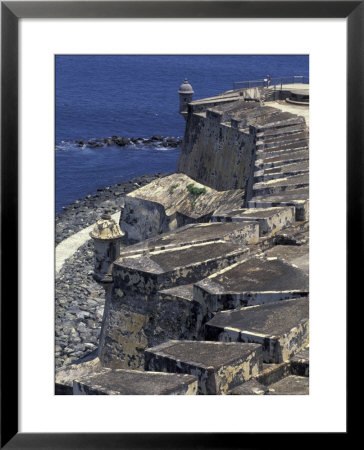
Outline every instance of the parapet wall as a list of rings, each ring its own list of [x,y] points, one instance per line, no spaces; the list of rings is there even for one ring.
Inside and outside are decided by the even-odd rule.
[[[236,128],[232,127],[230,119],[220,106],[219,110],[210,108],[196,113],[195,108],[202,109],[201,105],[190,105],[184,138],[177,168],[177,172],[182,172],[198,182],[217,190],[243,189],[247,192],[248,183],[251,178],[255,155],[254,135]]]

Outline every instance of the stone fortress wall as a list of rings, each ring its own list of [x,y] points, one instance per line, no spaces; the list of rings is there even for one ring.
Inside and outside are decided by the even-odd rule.
[[[98,355],[95,360],[69,366],[58,371],[56,378],[58,393],[91,394],[247,394],[308,393],[309,288],[308,283],[308,186],[309,134],[304,115],[285,111],[284,103],[266,101],[267,93],[259,91],[265,98],[255,102],[246,91],[231,91],[212,98],[192,102],[186,81],[180,88],[189,101],[187,106],[181,103],[181,113],[186,117],[186,130],[176,173],[157,180],[127,195],[120,220],[120,228],[125,246],[112,264],[111,281],[105,286],[106,302]],[[105,246],[105,259],[110,258],[110,239]],[[97,264],[102,260],[102,245],[98,244]],[[109,228],[115,230],[115,222]]]

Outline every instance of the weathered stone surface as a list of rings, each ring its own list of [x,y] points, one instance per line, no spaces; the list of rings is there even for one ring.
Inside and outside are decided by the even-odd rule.
[[[225,211],[221,209],[217,210],[213,215],[212,220],[219,222],[238,222],[251,221],[259,223],[259,232],[260,236],[263,236],[276,233],[278,231],[291,225],[295,220],[295,211],[294,207],[273,207],[271,208],[257,208],[243,209],[231,211]]]
[[[178,172],[182,172],[203,184],[218,190],[239,189],[246,190],[254,159],[254,135],[244,132],[225,123],[220,123],[224,118],[224,114],[219,114],[215,111],[205,117],[197,114],[190,114],[187,119],[186,128],[177,169]]]
[[[287,300],[259,306],[244,308],[240,310],[227,311],[223,311],[215,315],[215,317],[206,324],[206,338],[212,340],[217,340],[227,342],[253,342],[262,344],[263,348],[263,358],[265,362],[272,363],[278,363],[288,360],[308,344],[309,334],[308,318],[309,316],[309,303],[308,298],[303,298],[299,299]]]
[[[302,377],[291,375],[269,386],[268,395],[309,395],[309,377]]]
[[[122,305],[117,298],[108,307],[108,312],[102,330],[101,337],[103,344],[100,349],[99,357],[102,362],[103,366],[115,369],[141,369],[144,364],[144,350],[148,345],[148,338],[145,331],[154,329],[154,322],[148,323],[155,309],[155,303],[150,304],[140,301],[141,304],[144,309],[143,313],[137,312],[132,307]],[[134,308],[138,310],[138,298],[135,300],[136,304]]]
[[[128,289],[145,294],[149,294],[161,289],[172,287],[179,284],[187,284],[192,283],[208,275],[211,271],[220,270],[225,267],[236,262],[249,252],[248,248],[241,247],[237,245],[222,241],[217,241],[171,248],[149,252],[147,255],[141,254],[130,254],[124,257],[123,254],[114,264],[114,269],[113,273],[115,287],[122,289]]]
[[[296,132],[284,135],[266,136],[259,138],[256,142],[257,149],[268,149],[273,148],[295,142],[303,142],[307,143],[308,134],[308,130],[300,130]]]
[[[68,366],[56,370],[55,379],[55,395],[73,395],[73,381],[78,378],[91,375],[97,373],[101,372],[103,369],[99,358],[96,358],[90,361],[78,364],[72,364]]]
[[[158,291],[180,285],[193,283],[197,280],[203,278],[214,270],[219,270],[239,260],[246,255],[249,250],[223,241],[218,241],[151,252],[147,255],[139,254],[122,257],[115,262],[113,271],[114,285],[112,296],[102,333],[103,343],[100,358],[105,366],[115,368],[129,368],[136,369],[142,367],[144,355],[143,350],[147,345],[152,346],[163,342],[165,333],[169,333],[169,329],[163,329],[162,326],[168,326],[172,323],[167,320],[158,321]],[[161,310],[162,318],[166,319],[165,312]],[[171,332],[175,332],[175,325]]]
[[[299,125],[306,122],[303,117],[299,116],[286,112],[281,112],[278,116],[276,115],[272,117],[272,120],[268,120],[265,118],[258,118],[255,122],[250,125],[250,127],[255,133],[264,132],[271,130],[277,130],[281,128],[285,128],[290,126]]]
[[[309,149],[304,149],[302,150],[297,150],[279,155],[267,156],[262,155],[256,159],[255,164],[255,168],[259,170],[267,168],[279,168],[289,164],[298,163],[309,160]]]
[[[223,241],[241,245],[245,245],[258,242],[259,238],[259,226],[254,223],[200,223],[196,224],[190,224],[179,228],[173,231],[148,239],[136,244],[126,247],[122,250],[121,257],[130,254],[144,253],[152,251],[170,249],[176,247],[181,247],[192,244]]]
[[[201,338],[201,331],[202,323],[205,313],[204,305],[193,299],[193,284],[176,287],[159,291],[155,324],[156,328],[155,333],[159,335],[162,342],[173,339],[191,340]]]
[[[180,373],[188,373],[197,376],[199,385],[199,394],[225,394],[231,389],[254,376],[258,374],[262,367],[262,359],[261,346],[256,344],[248,344],[190,341],[168,341],[168,342],[146,350],[145,361],[145,369],[149,370]]]
[[[125,238],[128,243],[134,243],[140,241],[194,222],[208,222],[214,210],[224,204],[236,209],[242,206],[245,199],[244,191],[240,189],[219,192],[207,186],[201,184],[184,174],[176,173],[167,177],[161,178],[125,196],[125,205],[120,221],[120,227],[126,234]]]
[[[275,194],[280,196],[280,192],[290,191],[290,192],[296,189],[303,188],[307,187],[309,183],[309,175],[307,174],[295,175],[297,176],[283,177],[279,178],[261,182],[254,184],[253,191],[255,196],[266,196]]]
[[[296,221],[307,221],[309,217],[309,190],[307,186],[303,188],[295,189],[291,191],[283,191],[273,195],[254,196],[248,203],[249,208],[264,208],[282,206],[294,206],[296,211]]]
[[[286,229],[279,232],[275,235],[274,240],[275,245],[284,245],[282,246],[291,245],[296,246],[305,245],[309,245],[309,221],[303,222],[297,222],[291,227],[286,228]]]
[[[276,257],[296,266],[303,271],[308,275],[309,273],[309,249],[308,245],[295,246],[289,245],[278,245],[263,253],[268,257]]]
[[[258,182],[267,181],[284,177],[306,174],[309,172],[309,161],[307,160],[297,162],[295,163],[282,165],[278,167],[269,168],[265,168],[260,170],[255,171],[254,176],[254,182]]]
[[[308,377],[309,375],[309,348],[307,345],[307,347],[295,355],[291,360],[291,372],[293,375],[304,376]]]
[[[103,206],[124,210],[121,222],[129,231],[124,243],[132,243],[148,237],[147,241],[124,249],[119,266],[115,266],[116,282],[106,303],[99,355],[102,365],[112,368],[144,368],[144,349],[171,339],[205,339],[205,325],[218,310],[254,304],[273,305],[272,301],[295,297],[294,303],[308,293],[308,252],[308,229],[294,223],[293,210],[296,221],[308,220],[308,129],[303,118],[291,114],[295,107],[285,110],[275,101],[274,108],[266,105],[272,93],[259,88],[261,103],[243,101],[242,91],[232,91],[216,97],[190,103],[186,112],[187,126],[179,164],[180,172],[145,186],[147,178],[129,187],[130,182],[98,190],[97,199],[103,198]],[[56,356],[65,365],[91,351],[95,354],[98,337],[87,328],[99,326],[88,308],[98,306],[90,293],[86,292],[87,306],[78,307],[78,297],[83,295],[83,289],[73,288],[70,308],[65,285],[60,296],[57,317],[64,312],[66,321],[57,324]],[[231,372],[222,383],[224,393],[261,394],[260,386],[271,385],[287,377],[287,369],[298,375],[308,373],[308,360],[293,356],[293,361],[266,366],[251,380],[224,388],[232,381]],[[283,345],[287,354],[295,353],[301,330],[292,328],[284,335]],[[86,204],[76,201],[72,207],[80,218],[80,227],[87,209],[93,211],[96,201],[88,195]],[[57,224],[57,239],[61,239],[71,222]],[[178,145],[174,139],[155,136],[148,140],[168,144]],[[206,366],[220,354],[208,355],[200,350]],[[208,223],[218,212],[228,223]],[[281,323],[288,324],[292,315],[284,318],[270,321],[277,327]],[[103,142],[112,145],[123,138],[116,136]],[[64,393],[71,385],[59,384],[58,389]],[[272,209],[281,210],[281,215],[271,216]],[[260,335],[247,327],[240,331]],[[266,332],[269,339],[282,336]],[[130,142],[138,143],[139,139],[131,137]],[[175,365],[181,365],[174,353]],[[85,269],[82,265],[75,278]],[[110,384],[110,393],[117,393]],[[235,214],[223,217],[224,212]],[[292,216],[284,216],[288,210]]]
[[[255,379],[260,383],[266,386],[274,383],[291,374],[290,365],[290,361],[286,361],[281,363],[275,364],[271,364],[263,363],[263,369],[258,375]]]
[[[265,395],[268,391],[268,387],[260,383],[255,379],[252,379],[248,381],[233,389],[227,394],[231,395]]]
[[[305,122],[304,122],[299,123],[299,124],[276,129],[266,130],[268,131],[258,132],[256,135],[257,140],[269,139],[274,137],[287,136],[306,130],[306,126]]]
[[[194,298],[204,303],[209,311],[217,311],[225,309],[232,309],[242,306],[248,306],[273,302],[286,299],[305,296],[309,293],[308,277],[304,272],[288,263],[281,260],[259,257],[255,257],[245,261],[239,262],[198,282],[194,286]]]
[[[176,374],[136,371],[117,369],[118,370],[104,369],[101,373],[80,378],[74,381],[73,388],[74,395],[195,395],[197,392],[197,377],[190,375]]]

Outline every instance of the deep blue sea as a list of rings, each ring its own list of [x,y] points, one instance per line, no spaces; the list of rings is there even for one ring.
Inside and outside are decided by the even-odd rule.
[[[232,89],[234,81],[254,80],[264,78],[269,73],[272,78],[296,75],[309,76],[309,57],[305,55],[119,55],[56,55],[56,134],[55,138],[56,184],[56,213],[61,211],[63,206],[96,191],[97,188],[123,181],[139,175],[175,171],[180,149],[149,146],[107,147],[94,149],[78,147],[73,140],[109,137],[115,135],[130,137],[150,137],[156,134],[166,136],[183,137],[185,121],[178,113],[179,101],[177,90],[186,76],[195,91],[194,99],[207,97]]]

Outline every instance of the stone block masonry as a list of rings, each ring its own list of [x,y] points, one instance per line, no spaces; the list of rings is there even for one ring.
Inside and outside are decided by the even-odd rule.
[[[241,245],[256,244],[259,240],[259,224],[252,222],[254,221],[244,222],[240,221],[235,223],[204,223],[192,224],[181,227],[174,231],[170,232],[145,240],[140,243],[129,246],[123,249],[122,255],[126,255],[147,254],[152,251],[156,251],[188,246],[195,244],[223,241]]]
[[[196,395],[198,386],[196,377],[190,375],[159,373],[124,370],[118,370],[104,369],[96,375],[87,376],[74,380],[73,387],[74,395]]]
[[[262,209],[258,208],[242,209],[228,212],[217,210],[212,217],[212,221],[223,222],[256,222],[259,226],[259,235],[262,236],[276,233],[282,229],[285,228],[294,223],[295,219],[295,211],[294,207],[274,207],[272,208],[266,208]]]
[[[247,190],[254,160],[255,151],[254,136],[231,126],[230,121],[226,123],[220,123],[224,118],[222,114],[212,113],[208,115],[189,114],[187,121],[186,129],[176,172],[181,172],[200,183],[219,191],[234,189],[240,189]],[[236,104],[232,103],[230,108],[236,108]],[[243,105],[244,101],[238,104]]]
[[[231,91],[213,98],[190,102],[184,100],[182,113],[186,120],[186,132],[176,173],[157,180],[126,195],[120,221],[125,247],[113,263],[106,303],[96,365],[92,373],[88,363],[81,363],[73,374],[63,369],[58,373],[59,391],[69,391],[71,378],[75,376],[74,393],[78,395],[189,394],[275,395],[279,393],[308,394],[308,360],[305,356],[309,338],[308,326],[309,292],[308,278],[309,210],[308,198],[309,194],[309,132],[303,116],[292,114],[296,108],[290,104],[290,111],[285,111],[278,101],[269,105],[252,101],[246,102],[241,91]],[[177,379],[177,375],[191,378]]]
[[[123,252],[113,266],[114,286],[111,301],[107,305],[108,313],[102,334],[104,344],[101,350],[100,358],[104,365],[121,368],[140,368],[143,363],[143,350],[148,345],[153,345],[162,342],[164,334],[162,326],[168,322],[159,320],[165,315],[157,291],[180,285],[193,283],[203,278],[213,271],[221,269],[234,263],[249,253],[249,248],[223,241],[217,241],[172,248],[151,252],[147,255],[141,254],[132,255],[128,254],[124,257]],[[181,329],[179,335],[183,334]]]
[[[191,341],[169,341],[159,346],[147,349],[146,354],[145,366],[146,370],[155,370],[160,372],[179,373],[187,373],[197,376],[198,380],[198,393],[203,394],[225,394],[231,389],[258,374],[262,367],[262,349],[260,345],[254,344],[245,344]]]
[[[125,197],[125,204],[119,225],[125,234],[125,243],[132,244],[150,238],[162,233],[175,230],[187,224],[199,222],[209,222],[213,212],[223,205],[233,208],[239,208],[243,206],[245,199],[245,193],[243,189],[218,191],[202,184],[183,174],[172,174],[135,191]]]
[[[263,360],[267,363],[279,363],[290,359],[308,344],[308,329],[309,303],[307,297],[302,299],[286,300],[280,302],[245,308],[238,310],[220,312],[210,321],[206,325],[206,336],[211,340],[216,340],[230,342],[253,342],[262,344],[263,348]]]
[[[245,261],[239,262],[208,277],[198,282],[194,286],[194,297],[205,304],[208,310],[212,312],[220,311],[226,309],[233,309],[242,306],[250,306],[273,302],[298,297],[307,296],[309,290],[308,281],[308,277],[303,271],[292,265],[276,258],[255,257]]]

